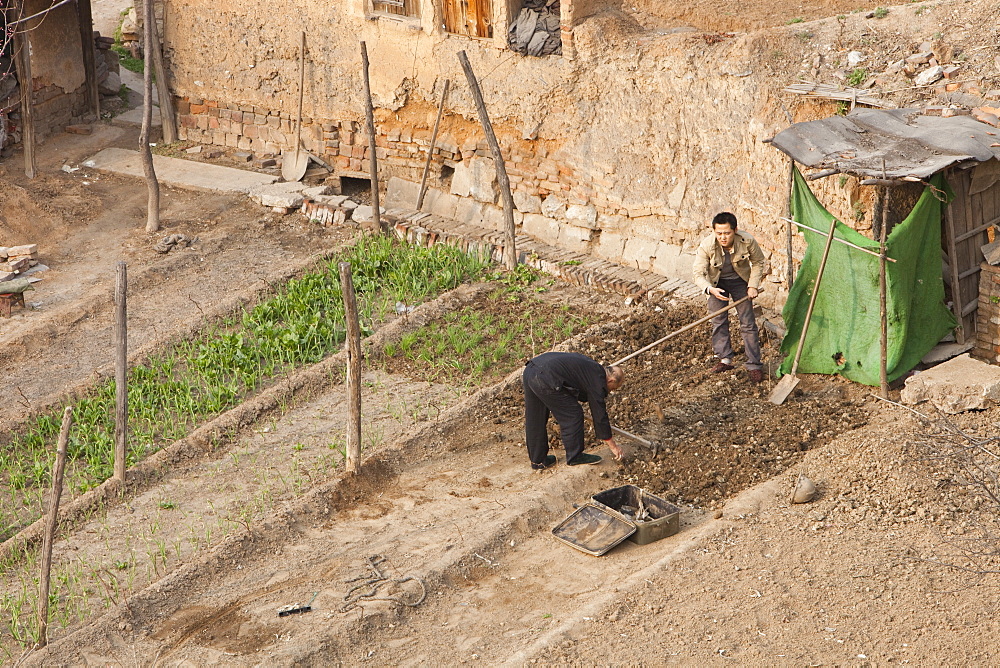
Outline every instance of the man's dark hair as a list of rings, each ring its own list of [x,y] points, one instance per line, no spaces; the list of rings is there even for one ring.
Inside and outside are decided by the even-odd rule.
[[[722,212],[717,214],[713,217],[712,224],[713,229],[716,225],[729,224],[733,230],[737,230],[737,218],[732,212]]]

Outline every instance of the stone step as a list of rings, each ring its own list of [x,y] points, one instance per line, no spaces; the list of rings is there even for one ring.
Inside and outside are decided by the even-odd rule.
[[[654,273],[624,266],[589,255],[551,246],[526,235],[517,234],[515,240],[520,261],[548,274],[576,285],[587,286],[602,292],[621,295],[636,300],[658,301],[668,297],[687,299],[700,297],[703,293],[695,284],[681,279],[664,277]],[[503,233],[468,223],[408,209],[391,209],[384,217],[392,226],[398,237],[410,243],[425,245],[444,243],[468,250],[479,250],[487,253],[496,262],[502,262],[505,237]]]

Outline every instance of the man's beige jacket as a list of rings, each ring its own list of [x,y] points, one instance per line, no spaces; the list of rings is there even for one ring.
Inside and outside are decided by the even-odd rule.
[[[748,286],[759,290],[761,282],[768,270],[768,263],[757,242],[747,233],[737,230],[735,235],[732,259],[733,268],[741,278],[748,282]],[[702,240],[697,250],[693,266],[693,280],[706,294],[710,287],[717,287],[723,263],[723,251],[713,234]]]

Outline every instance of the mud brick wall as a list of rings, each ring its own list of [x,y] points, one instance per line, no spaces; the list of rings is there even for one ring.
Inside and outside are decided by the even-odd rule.
[[[975,355],[992,363],[1000,362],[1000,267],[990,265],[984,262],[981,267],[979,302],[977,313]]]
[[[34,79],[33,94],[36,137],[43,138],[57,132],[62,132],[65,126],[71,124],[89,112],[86,95],[86,85],[81,86],[73,91],[66,91],[59,86],[53,84],[47,85],[41,85],[38,79]]]

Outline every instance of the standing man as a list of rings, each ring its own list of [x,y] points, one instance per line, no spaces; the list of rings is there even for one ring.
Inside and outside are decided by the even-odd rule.
[[[606,367],[579,353],[549,352],[538,356],[527,362],[522,376],[525,402],[525,422],[526,444],[532,468],[537,470],[548,468],[556,462],[556,456],[547,454],[549,450],[546,424],[551,411],[559,425],[568,465],[595,464],[603,460],[600,456],[584,453],[584,417],[581,402],[588,402],[597,436],[607,444],[617,460],[621,460],[624,454],[614,440],[606,410],[607,392],[620,388],[624,381],[624,372],[617,366]]]
[[[716,215],[712,221],[713,234],[705,238],[698,247],[693,268],[693,280],[708,296],[708,310],[712,312],[725,308],[728,302],[750,296],[749,300],[736,307],[747,360],[746,365],[750,382],[759,383],[763,378],[759,337],[752,301],[758,294],[761,281],[768,268],[766,259],[757,242],[748,233],[737,231],[737,219],[733,213],[724,212]],[[727,311],[713,318],[712,345],[718,362],[712,370],[713,374],[733,370],[733,352]]]

